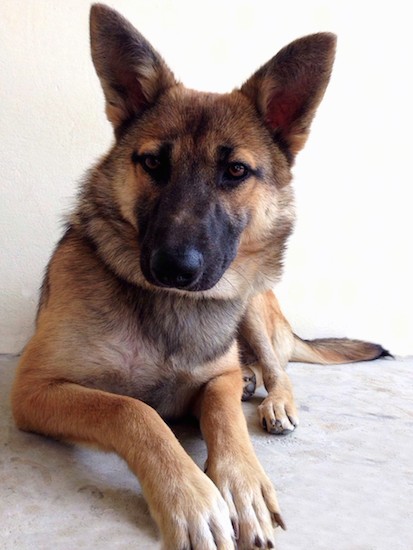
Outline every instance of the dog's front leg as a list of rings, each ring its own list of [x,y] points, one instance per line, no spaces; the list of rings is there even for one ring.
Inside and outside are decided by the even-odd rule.
[[[257,381],[261,374],[268,395],[258,407],[261,424],[269,433],[278,434],[290,433],[299,423],[291,382],[285,369],[292,354],[294,338],[291,328],[281,311],[277,299],[271,290],[251,298],[240,328],[240,336],[242,347],[247,351],[246,355],[254,359],[249,367],[256,375]]]
[[[16,381],[12,396],[13,410],[17,425],[22,429],[76,442],[97,445],[106,450],[115,451],[126,460],[130,468],[138,477],[153,516],[161,530],[164,550],[234,550],[233,531],[226,503],[216,487],[188,456],[171,431],[154,409],[138,400],[52,379],[40,382],[35,374],[21,372]]]
[[[258,460],[253,449],[249,436],[241,404],[242,382],[241,370],[237,369],[216,377],[206,384],[197,403],[197,413],[200,418],[200,424],[208,449],[207,473],[220,490],[230,510],[231,517],[238,539],[238,548],[248,550],[255,548],[274,548],[274,538],[273,527],[277,525],[284,526],[280,513],[275,491]]]

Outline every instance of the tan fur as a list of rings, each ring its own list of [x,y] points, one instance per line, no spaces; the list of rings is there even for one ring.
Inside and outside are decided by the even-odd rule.
[[[310,341],[304,341],[294,334],[288,322],[281,312],[278,302],[272,291],[268,291],[251,299],[241,324],[239,341],[242,353],[244,379],[247,386],[254,377],[253,391],[244,392],[244,399],[250,398],[255,388],[263,384],[269,394],[258,408],[261,423],[265,429],[271,433],[287,433],[293,430],[299,423],[291,382],[285,370],[289,361],[296,361],[325,364],[336,364],[370,360],[390,354],[380,346],[368,342],[346,339],[322,339]]]
[[[274,489],[254,454],[241,406],[242,384],[241,362],[262,376],[269,395],[260,407],[261,420],[270,433],[292,430],[298,421],[291,385],[284,368],[290,359],[310,360],[369,359],[379,354],[366,344],[336,342],[337,352],[329,342],[306,343],[294,336],[271,290],[281,274],[283,251],[294,222],[291,164],[307,137],[311,120],[327,85],[334,54],[335,37],[327,33],[306,37],[291,44],[255,73],[241,89],[222,95],[185,90],[150,44],[118,13],[97,4],[91,9],[91,45],[93,61],[105,95],[106,111],[115,131],[115,145],[87,175],[65,234],[51,258],[43,284],[35,333],[22,355],[12,394],[13,415],[19,428],[78,443],[92,444],[118,453],[138,476],[167,550],[220,550],[236,548],[274,547],[273,525],[283,525]],[[201,472],[183,450],[164,420],[196,413],[208,448],[207,476]],[[160,249],[162,262],[196,262],[196,278],[172,264],[154,264]],[[233,178],[229,169],[246,172],[242,181]]]

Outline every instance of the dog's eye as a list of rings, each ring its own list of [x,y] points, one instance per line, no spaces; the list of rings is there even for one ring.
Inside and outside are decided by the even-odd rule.
[[[159,169],[161,165],[161,160],[158,156],[149,154],[143,157],[142,161],[143,167],[149,171],[155,171]]]
[[[160,185],[164,185],[169,181],[170,173],[170,163],[169,146],[165,145],[157,152],[150,152],[139,154],[135,151],[132,155],[132,162],[144,170],[150,177],[153,183]]]
[[[249,173],[249,169],[244,163],[234,162],[229,164],[224,174],[224,179],[232,181],[239,181],[247,177]]]

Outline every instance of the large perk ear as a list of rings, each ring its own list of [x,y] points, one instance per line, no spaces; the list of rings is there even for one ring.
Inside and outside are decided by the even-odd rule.
[[[161,57],[141,34],[124,18],[117,12],[101,4],[95,4],[91,7],[90,16],[90,32],[92,59],[98,76],[101,82],[106,100],[106,110],[107,116],[116,130],[127,120],[142,111],[156,100],[163,91],[176,84],[175,78]]]
[[[311,121],[327,87],[334,59],[336,40],[335,35],[330,33],[319,33],[304,37],[293,42],[284,48],[274,57],[257,71],[241,88],[241,92],[248,96],[253,102],[273,136],[285,150],[291,163],[296,154],[304,145],[309,133]]]

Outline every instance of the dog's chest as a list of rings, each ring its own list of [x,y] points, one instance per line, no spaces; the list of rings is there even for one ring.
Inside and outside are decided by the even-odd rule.
[[[211,378],[211,370],[209,362],[198,364],[179,354],[166,357],[159,347],[151,345],[139,336],[135,339],[130,336],[123,336],[119,333],[108,341],[103,349],[98,351],[104,359],[105,367],[98,377],[94,376],[91,382],[93,386],[115,393],[130,396],[145,402],[158,411],[164,417],[175,417],[183,414],[188,408],[191,401],[201,386]]]
[[[217,359],[227,352],[234,340],[239,320],[243,308],[241,303],[205,300],[184,300],[181,296],[140,291],[122,312],[122,322],[118,322],[105,343],[101,352],[105,354],[105,363],[113,365],[103,373],[99,383],[102,389],[135,397],[151,405],[163,416],[173,417],[183,414],[202,385],[217,374],[215,366]]]

